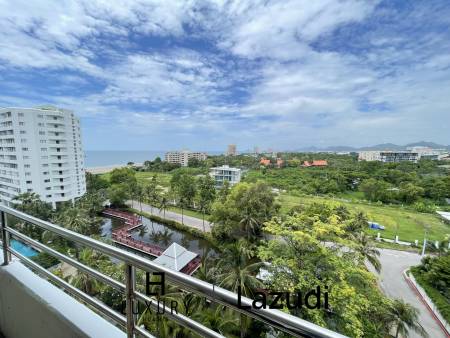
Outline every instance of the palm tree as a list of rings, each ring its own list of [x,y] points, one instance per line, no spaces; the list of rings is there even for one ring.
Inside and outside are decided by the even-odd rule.
[[[359,255],[363,260],[366,259],[375,269],[379,273],[381,270],[381,264],[379,260],[380,253],[378,249],[374,246],[371,237],[364,232],[360,232],[356,237],[357,245],[358,243],[356,250]]]
[[[53,219],[54,223],[59,224],[68,229],[81,234],[88,236],[92,234],[91,224],[92,220],[91,219],[85,210],[79,208],[73,207],[69,207],[59,214]],[[78,245],[74,242],[75,248],[75,254],[78,259],[79,256],[79,249]]]
[[[253,214],[246,209],[246,211],[243,216],[239,223],[243,228],[247,235],[247,240],[251,240],[252,239],[252,235],[256,235],[257,229],[258,231],[259,224],[258,220],[255,218]]]
[[[74,277],[73,275],[70,281],[72,285],[73,285],[82,291],[90,295],[95,295],[99,290],[101,285],[96,279],[91,277],[87,274],[82,272],[78,272]],[[97,268],[107,259],[106,256],[90,249],[83,249],[79,255],[79,260],[84,264],[94,268]]]
[[[225,307],[223,306],[218,306],[216,309],[204,307],[199,311],[194,314],[193,318],[212,328],[216,330],[221,334],[227,337],[234,337],[233,332],[239,331],[238,321],[233,312]]]
[[[142,212],[142,202],[145,196],[145,192],[143,187],[141,185],[137,185],[135,189],[134,194],[138,201],[140,208],[141,214]]]
[[[206,256],[202,256],[201,260],[201,264],[199,268],[195,273],[195,277],[196,277],[201,280],[214,284],[216,281],[216,277],[217,271],[218,270],[213,267],[208,267],[207,262],[207,258]]]
[[[163,211],[163,218],[165,218],[165,214],[166,210],[169,205],[169,199],[166,194],[162,194],[159,200],[159,210],[160,212]]]
[[[409,337],[409,329],[414,331],[423,337],[428,337],[427,333],[421,325],[418,318],[419,312],[418,310],[409,304],[399,299],[393,301],[389,310],[392,319],[391,323],[395,329],[395,337]]]
[[[188,336],[188,331],[166,317],[159,314],[155,310],[149,311],[147,306],[144,311],[139,316],[137,323],[138,326],[144,325],[150,332],[158,332],[159,337],[183,337]],[[160,307],[162,307],[164,301],[167,307],[172,300],[177,301],[178,306],[177,311],[187,315],[187,310],[184,306],[184,302],[180,302],[179,300],[184,298],[185,294],[173,286],[169,284],[166,287],[165,294],[158,297]],[[155,285],[151,285],[149,291],[152,293],[159,293],[160,291],[159,286]],[[157,300],[153,302],[157,305]],[[191,309],[195,311],[195,306]]]
[[[240,289],[243,296],[251,298],[255,289],[263,287],[262,282],[257,279],[256,275],[263,263],[261,262],[252,263],[253,252],[248,242],[241,238],[239,241],[233,243],[225,248],[223,254],[223,258],[219,261],[218,266],[221,272],[218,276],[218,280],[221,281],[220,285],[236,293],[240,287]],[[241,337],[244,337],[249,324],[244,315],[240,314]]]

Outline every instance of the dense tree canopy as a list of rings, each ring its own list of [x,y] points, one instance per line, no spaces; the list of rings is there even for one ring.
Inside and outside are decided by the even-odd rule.
[[[217,239],[228,240],[233,240],[245,236],[248,240],[252,241],[260,237],[263,223],[268,220],[277,213],[279,206],[275,200],[275,195],[269,186],[261,182],[253,184],[241,183],[234,186],[224,200],[219,200],[215,202],[212,208],[211,220],[214,224],[213,230],[213,234]]]
[[[265,230],[278,238],[260,245],[259,256],[262,260],[271,263],[266,267],[270,273],[265,281],[268,288],[275,291],[300,292],[304,295],[308,291],[320,286],[323,291],[328,286],[330,311],[319,309],[310,310],[305,308],[288,310],[293,314],[353,337],[375,337],[388,335],[393,319],[388,310],[390,302],[378,288],[375,276],[368,271],[363,263],[367,251],[361,249],[366,243],[358,241],[358,227],[354,226],[356,216],[342,211],[339,206],[316,204],[293,213],[284,219],[276,218],[266,223]]]

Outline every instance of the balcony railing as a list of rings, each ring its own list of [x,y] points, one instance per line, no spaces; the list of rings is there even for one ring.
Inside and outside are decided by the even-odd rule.
[[[163,272],[167,280],[181,289],[189,291],[263,322],[277,329],[296,337],[344,338],[344,336],[294,316],[290,315],[278,310],[266,309],[251,309],[252,300],[241,296],[241,307],[238,306],[238,295],[232,292],[193,277],[156,264],[145,258],[111,245],[96,240],[34,217],[6,206],[0,205],[0,214],[4,265],[10,264],[11,254],[19,258],[21,262],[63,289],[70,294],[80,299],[94,308],[102,315],[108,317],[125,329],[128,338],[139,336],[153,338],[154,336],[144,329],[136,325],[136,319],[133,311],[137,306],[138,302],[149,304],[156,311],[160,306],[155,298],[150,297],[136,290],[135,276],[136,268],[141,269],[146,272]],[[92,277],[124,293],[126,299],[125,316],[115,311],[97,299],[81,291],[10,247],[10,236],[15,238],[37,249],[47,253],[87,274]],[[114,279],[17,231],[7,225],[7,215],[12,216],[60,236],[81,245],[115,258],[125,263],[125,284]],[[170,308],[166,307],[164,313],[167,318],[203,337],[224,337],[218,333],[191,318],[175,312],[171,313]],[[249,305],[249,308],[241,308]]]

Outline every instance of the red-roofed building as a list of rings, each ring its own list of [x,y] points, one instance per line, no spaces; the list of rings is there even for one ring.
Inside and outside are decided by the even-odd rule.
[[[267,159],[263,157],[262,159],[261,157],[260,164],[265,166],[269,166],[271,163],[270,159]]]
[[[306,161],[305,160],[302,166],[305,167],[312,167],[310,166],[317,167],[323,167],[328,165],[328,164],[326,160],[313,160],[312,162]]]
[[[326,160],[314,160],[312,164],[312,166],[327,166],[328,164]]]

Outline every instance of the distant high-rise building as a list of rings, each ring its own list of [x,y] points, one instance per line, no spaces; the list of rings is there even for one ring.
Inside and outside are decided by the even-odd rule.
[[[82,196],[86,191],[84,164],[84,154],[81,141],[80,121],[71,111],[54,107],[41,107],[39,108],[0,108],[0,198],[2,202],[8,205],[13,198],[21,193],[30,192],[37,193],[43,201],[49,202],[55,207],[58,202],[69,201]]]
[[[207,154],[203,152],[194,152],[187,150],[183,150],[181,151],[174,151],[166,152],[165,157],[165,161],[171,163],[175,164],[179,164],[182,166],[188,166],[189,160],[190,159],[196,159],[200,161],[202,161],[206,160],[207,156]]]
[[[229,156],[236,156],[237,154],[236,145],[234,144],[230,144],[229,146],[228,144],[227,151],[226,155]]]
[[[259,154],[260,152],[260,150],[258,146],[255,146],[253,151],[255,155],[256,154]]]

